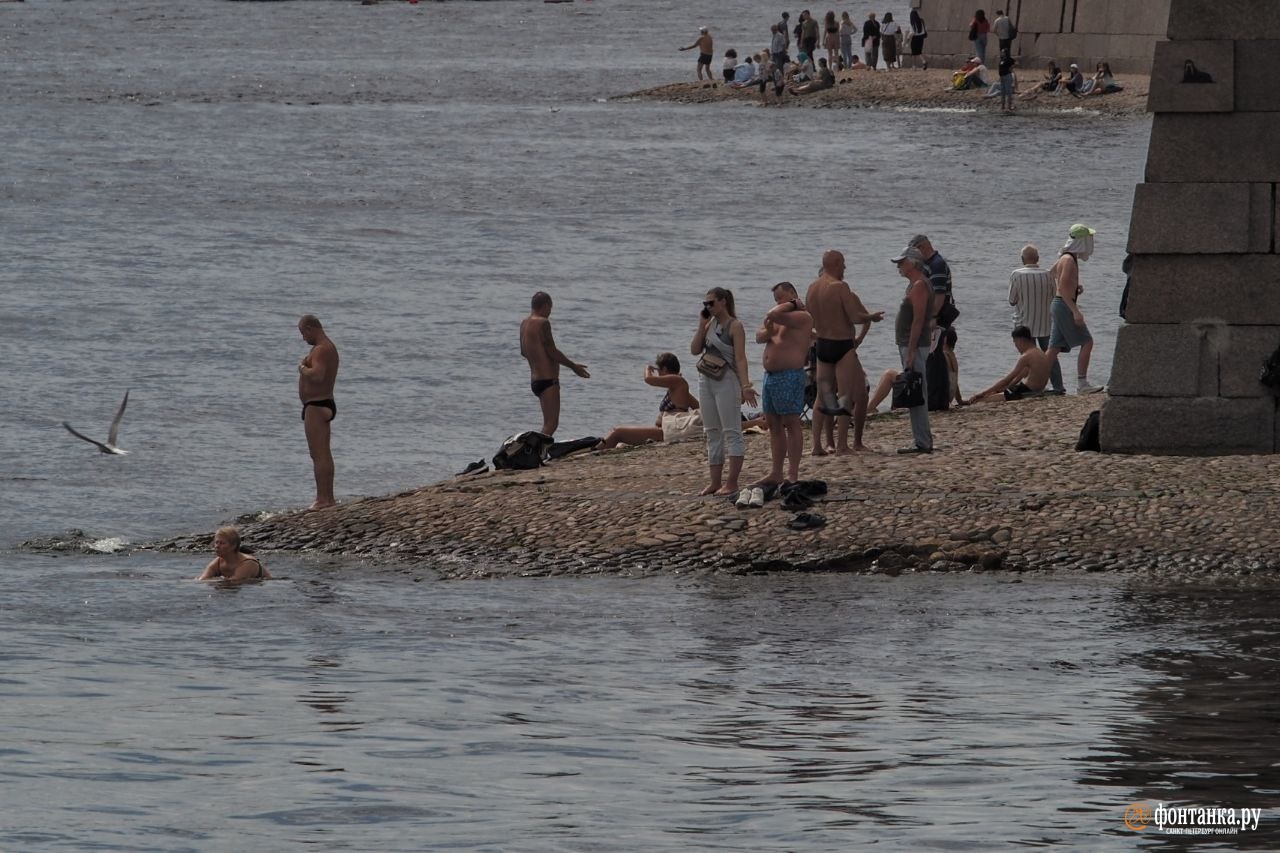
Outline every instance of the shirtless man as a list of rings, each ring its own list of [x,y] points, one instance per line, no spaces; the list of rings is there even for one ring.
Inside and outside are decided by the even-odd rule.
[[[823,254],[821,274],[808,288],[805,301],[813,318],[816,333],[817,377],[819,396],[819,411],[830,416],[852,416],[854,421],[854,451],[868,451],[862,441],[868,402],[866,377],[856,351],[873,322],[883,320],[884,312],[869,313],[844,280],[845,260],[839,251],[829,250]],[[841,421],[835,453],[841,455],[850,453],[847,437],[847,423]],[[815,455],[825,455],[817,452],[819,446],[815,444]],[[820,427],[815,417],[815,431]],[[855,334],[858,325],[862,330]]]
[[[770,473],[754,485],[779,484],[783,483],[783,459],[789,460],[786,482],[798,482],[800,457],[803,449],[803,432],[800,417],[805,405],[806,374],[804,369],[813,323],[792,282],[783,281],[772,288],[775,305],[765,316],[763,323],[756,333],[756,342],[765,344],[763,359],[765,378],[763,386],[762,405],[769,430],[772,462]]]
[[[334,476],[334,464],[330,448],[330,423],[336,416],[336,404],[333,397],[339,365],[339,356],[335,346],[325,332],[319,320],[313,314],[302,315],[298,323],[298,331],[311,349],[298,366],[300,399],[302,403],[302,420],[313,466],[316,485],[316,497],[311,510],[335,505],[333,482]]]
[[[1013,369],[1004,377],[989,388],[971,398],[968,402],[975,403],[990,399],[1011,401],[1042,395],[1049,381],[1051,370],[1054,363],[1047,353],[1040,350],[1029,328],[1023,324],[1012,330],[1012,343],[1019,353],[1019,357]]]
[[[693,44],[680,48],[680,52],[696,48],[700,51],[697,66],[697,80],[702,81],[704,68],[706,72],[706,78],[709,83],[714,82],[712,74],[711,64],[713,57],[713,40],[706,27],[701,27],[697,38]]]
[[[1059,353],[1068,352],[1074,347],[1079,347],[1077,370],[1078,379],[1077,394],[1095,393],[1103,390],[1102,386],[1092,385],[1087,378],[1093,344],[1093,340],[1078,305],[1079,296],[1083,293],[1079,276],[1079,263],[1089,259],[1094,249],[1094,229],[1081,224],[1071,226],[1067,242],[1060,251],[1060,256],[1049,272],[1056,285],[1056,294],[1050,304],[1051,330],[1048,353],[1052,361],[1056,363]]]
[[[539,291],[533,295],[531,302],[531,314],[521,322],[520,333],[521,353],[529,363],[531,374],[530,390],[539,400],[543,417],[541,433],[552,437],[558,425],[560,407],[559,366],[564,365],[583,378],[590,378],[586,366],[572,361],[557,348],[553,340],[549,318],[552,308],[552,299],[547,293]]]

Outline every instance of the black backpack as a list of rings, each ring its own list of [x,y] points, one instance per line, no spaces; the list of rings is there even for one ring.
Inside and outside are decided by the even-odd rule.
[[[527,470],[534,469],[543,465],[548,450],[554,441],[551,437],[536,431],[526,431],[512,436],[503,442],[498,453],[492,459],[494,469],[506,469]]]
[[[1075,451],[1082,451],[1101,452],[1100,441],[1100,410],[1094,410],[1087,418],[1085,423],[1080,432],[1079,439],[1075,446]]]

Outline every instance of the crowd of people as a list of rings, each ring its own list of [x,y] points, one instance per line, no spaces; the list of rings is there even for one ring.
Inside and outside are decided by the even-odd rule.
[[[757,88],[764,103],[786,91],[799,95],[832,88],[837,82],[836,73],[847,70],[913,67],[928,68],[923,52],[928,30],[918,10],[912,9],[905,27],[888,12],[879,18],[871,11],[859,29],[848,12],[827,11],[821,22],[808,10],[802,10],[793,26],[788,11],[781,12],[781,19],[770,27],[769,46],[742,58],[734,47],[725,51],[721,71],[724,85],[733,88]],[[972,55],[952,74],[950,89],[987,89],[987,97],[1000,97],[1003,111],[1013,113],[1017,85],[1013,44],[1020,32],[1005,10],[996,10],[994,19],[988,19],[984,10],[976,10],[970,25],[969,40],[973,47]],[[1073,62],[1066,77],[1053,60],[1045,80],[1019,96],[1026,101],[1045,93],[1067,93],[1074,97],[1097,96],[1123,91],[1106,61],[1098,62],[1093,76],[1087,79]],[[701,27],[695,41],[679,50],[698,50],[696,77],[705,86],[719,86],[712,70],[714,40],[707,27]],[[999,49],[996,80],[988,80],[987,51],[989,36],[994,33]],[[854,51],[854,41],[860,38],[861,57]]]
[[[643,371],[645,384],[666,390],[653,426],[616,426],[598,448],[705,437],[709,477],[700,495],[739,495],[745,454],[743,405],[761,406],[771,448],[769,471],[748,488],[790,488],[797,484],[804,441],[802,417],[809,411],[812,423],[812,455],[849,454],[872,450],[863,442],[867,414],[891,393],[914,386],[917,395],[901,404],[910,411],[911,443],[896,451],[901,454],[929,454],[935,450],[928,411],[992,400],[1010,401],[1066,392],[1057,357],[1077,349],[1077,394],[1102,391],[1087,379],[1093,341],[1078,302],[1083,292],[1078,265],[1092,257],[1095,229],[1073,224],[1053,266],[1043,270],[1036,246],[1023,247],[1019,266],[1011,272],[1008,300],[1013,309],[1012,343],[1018,357],[1010,371],[995,384],[966,400],[959,394],[954,324],[958,316],[949,264],[925,234],[916,235],[891,261],[907,284],[893,322],[900,367],[882,374],[874,395],[857,351],[872,327],[884,319],[885,311],[870,311],[845,280],[845,256],[834,248],[823,253],[820,273],[803,294],[788,280],[772,286],[773,304],[754,331],[754,339],[763,345],[763,385],[757,395],[747,354],[748,330],[738,315],[733,292],[716,286],[705,293],[688,352],[697,359],[698,393],[694,395],[674,353],[663,353]],[[559,367],[563,366],[586,379],[588,370],[560,352],[550,331],[551,296],[538,291],[520,331],[521,350],[530,367],[531,390],[542,406],[544,435],[552,436],[560,421]]]

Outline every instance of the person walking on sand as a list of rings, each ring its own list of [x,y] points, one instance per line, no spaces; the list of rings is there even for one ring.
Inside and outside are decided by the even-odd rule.
[[[680,48],[680,52],[697,48],[699,52],[697,64],[697,80],[702,81],[705,69],[707,83],[714,83],[711,67],[713,56],[713,40],[709,33],[708,28],[704,26],[700,28],[699,35],[693,44]]]
[[[881,42],[881,51],[887,70],[900,65],[898,47],[898,41],[901,31],[901,26],[894,20],[891,12],[885,12],[880,30]]]
[[[801,416],[805,406],[806,373],[804,369],[810,342],[813,323],[792,282],[783,281],[771,288],[775,304],[766,315],[756,335],[756,342],[765,344],[763,363],[765,374],[762,396],[762,406],[769,429],[771,452],[771,468],[769,474],[754,485],[780,484],[784,482],[784,460],[788,463],[785,482],[798,482],[800,460],[803,450],[803,431]]]
[[[733,293],[727,289],[716,287],[707,292],[690,349],[691,355],[700,356],[697,369],[700,375],[699,398],[707,444],[710,481],[699,495],[731,495],[739,491],[739,479],[745,452],[745,444],[742,434],[741,409],[742,403],[757,404],[757,397],[749,378],[744,328],[736,316]],[[727,478],[724,471],[726,454],[729,460]]]
[[[319,319],[311,314],[305,314],[298,321],[299,333],[311,349],[298,365],[300,400],[303,404],[301,417],[313,467],[317,495],[310,509],[317,509],[335,505],[334,488],[334,465],[330,444],[330,424],[336,416],[334,389],[339,367],[339,356],[335,345],[325,332]]]
[[[557,348],[553,339],[549,317],[553,306],[552,299],[547,293],[540,291],[534,294],[531,300],[531,314],[521,322],[520,341],[521,354],[529,363],[531,376],[530,387],[532,393],[539,401],[543,418],[542,433],[550,438],[558,427],[560,407],[559,367],[563,365],[582,378],[590,378],[585,365],[572,361]]]
[[[1087,376],[1093,341],[1077,302],[1084,289],[1079,284],[1079,263],[1088,260],[1094,249],[1094,237],[1096,230],[1079,223],[1070,227],[1068,241],[1060,251],[1060,257],[1049,272],[1056,283],[1056,294],[1051,305],[1052,326],[1048,356],[1056,363],[1059,353],[1068,352],[1074,347],[1080,347],[1077,359],[1077,394],[1099,393],[1103,388],[1089,383]]]
[[[912,9],[909,18],[910,31],[909,36],[909,54],[911,58],[911,67],[915,69],[917,57],[921,58],[922,70],[927,70],[928,66],[927,59],[922,58],[924,42],[927,36],[927,31],[924,20],[916,9]]]
[[[856,351],[872,324],[883,319],[883,312],[869,312],[843,279],[846,264],[843,254],[835,250],[828,250],[823,254],[821,275],[808,287],[805,302],[812,317],[817,337],[815,349],[817,361],[818,410],[828,416],[852,416],[854,423],[854,447],[849,449],[847,437],[847,423],[841,421],[836,451],[838,455],[868,450],[862,441],[867,409],[867,386],[865,374]],[[861,333],[853,331],[861,325]]]
[[[897,267],[900,275],[908,280],[908,286],[895,321],[895,342],[898,347],[904,371],[911,370],[919,374],[924,386],[924,400],[928,400],[928,392],[925,360],[930,341],[930,310],[933,294],[926,272],[925,258],[919,248],[908,246],[891,260]],[[927,403],[908,408],[914,445],[898,449],[898,454],[928,454],[933,452],[933,437],[930,429]]]

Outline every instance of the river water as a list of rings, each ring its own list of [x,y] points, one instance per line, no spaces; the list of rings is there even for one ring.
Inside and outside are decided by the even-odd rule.
[[[842,577],[580,579],[440,584],[429,567],[271,559],[278,582],[234,590],[189,584],[203,557],[27,553],[17,543],[78,528],[105,549],[308,503],[312,482],[294,394],[298,314],[318,313],[343,353],[334,439],[339,497],[386,493],[443,478],[539,420],[514,335],[534,289],[553,293],[556,339],[593,377],[565,379],[563,438],[648,419],[657,399],[638,379],[656,351],[683,351],[705,288],[731,286],[749,322],[767,310],[772,282],[811,280],[825,247],[845,250],[851,282],[872,308],[893,310],[902,287],[887,259],[917,230],[931,234],[956,271],[963,386],[991,383],[1009,362],[1007,276],[1027,240],[1051,252],[1075,220],[1100,230],[1082,304],[1098,341],[1093,378],[1107,379],[1133,186],[1141,177],[1149,121],[1080,115],[1007,119],[980,113],[790,110],[609,101],[610,97],[692,74],[693,56],[675,51],[707,23],[722,47],[755,48],[773,19],[748,2],[404,3],[32,2],[1,5],[0,331],[5,405],[0,413],[0,671],[1,848],[209,849],[255,847],[559,849],[976,849],[1057,843],[1085,850],[1172,842],[1122,825],[1131,802],[1275,806],[1274,631],[1260,597],[1236,589],[1157,591],[1112,578]],[[122,457],[101,456],[60,429],[62,419],[100,437],[127,388]],[[865,347],[871,370],[893,363],[890,330],[877,328]]]

